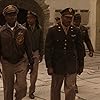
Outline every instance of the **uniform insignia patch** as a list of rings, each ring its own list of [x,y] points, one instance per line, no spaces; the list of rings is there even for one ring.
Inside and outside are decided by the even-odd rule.
[[[71,37],[75,37],[77,35],[71,35]]]
[[[22,45],[24,42],[24,33],[20,32],[19,32],[16,38],[16,41],[17,45]]]

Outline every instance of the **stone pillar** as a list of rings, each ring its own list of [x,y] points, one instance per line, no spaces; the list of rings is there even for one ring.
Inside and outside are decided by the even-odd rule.
[[[50,27],[53,23],[54,24],[55,19],[54,21],[55,15],[55,3],[56,5],[55,0],[46,0],[46,2],[49,6],[50,16],[49,20],[50,22]]]
[[[90,26],[89,24],[90,28],[90,35],[91,41],[93,45],[94,49],[96,49],[96,4],[97,0],[90,0],[90,11],[89,22]]]

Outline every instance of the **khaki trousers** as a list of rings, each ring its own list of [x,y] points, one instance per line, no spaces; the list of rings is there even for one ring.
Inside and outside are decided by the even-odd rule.
[[[7,61],[3,59],[1,59],[2,67],[3,82],[4,88],[4,100],[13,100],[13,97],[14,87],[16,91],[15,95],[16,99],[17,100],[22,100],[22,98],[26,96],[27,90],[26,76],[27,74],[28,69],[27,65],[26,60],[24,57],[21,61],[16,64],[12,64]]]
[[[51,89],[51,99],[49,100],[61,100],[61,89],[63,81],[64,81],[64,88],[65,96],[65,100],[75,100],[75,94],[76,96],[75,88],[75,84],[76,74],[72,74],[62,75],[53,74],[52,76]]]
[[[30,81],[29,94],[33,94],[35,91],[36,86],[35,86],[37,79],[38,73],[39,59],[39,51],[38,50],[33,53],[34,55],[33,54],[34,58],[33,70],[32,73],[30,75]]]

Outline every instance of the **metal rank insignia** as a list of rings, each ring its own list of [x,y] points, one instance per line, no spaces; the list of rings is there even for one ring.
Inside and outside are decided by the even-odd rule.
[[[61,29],[61,28],[62,27],[58,26],[58,30],[60,33]]]
[[[69,12],[71,13],[72,12],[72,8],[69,8]]]
[[[76,34],[72,34],[71,37],[76,37]]]
[[[22,45],[24,42],[24,33],[23,32],[19,32],[17,35],[16,40],[17,45]]]

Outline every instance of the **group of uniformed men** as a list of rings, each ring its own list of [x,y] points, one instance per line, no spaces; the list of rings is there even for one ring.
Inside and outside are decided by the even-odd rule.
[[[5,18],[6,22],[0,29],[0,59],[2,66],[3,85],[4,87],[4,100],[13,100],[13,95],[14,89],[16,90],[15,95],[15,100],[22,100],[26,95],[27,91],[27,87],[26,78],[28,70],[31,69],[30,76],[30,82],[31,84],[29,90],[29,97],[34,100],[35,84],[37,79],[39,62],[41,62],[43,58],[43,33],[38,21],[38,17],[35,12],[29,11],[27,13],[27,22],[22,25],[17,22],[17,18],[18,10],[16,6],[12,5],[9,5],[3,9],[3,14]],[[64,83],[65,100],[75,100],[76,91],[75,90],[76,76],[77,74],[81,74],[83,72],[84,64],[85,50],[84,46],[83,41],[85,41],[89,50],[89,54],[92,58],[94,51],[89,38],[87,29],[84,27],[80,25],[81,21],[81,17],[80,14],[76,15],[75,16],[75,11],[71,8],[66,8],[60,12],[61,14],[61,23],[58,24],[48,29],[48,31],[45,42],[45,52],[44,52],[47,71],[49,76],[50,74],[52,79],[51,84],[51,91],[50,100],[61,100],[61,94],[60,96],[61,87],[64,80]],[[72,22],[73,16],[74,18],[73,25],[71,24]]]

